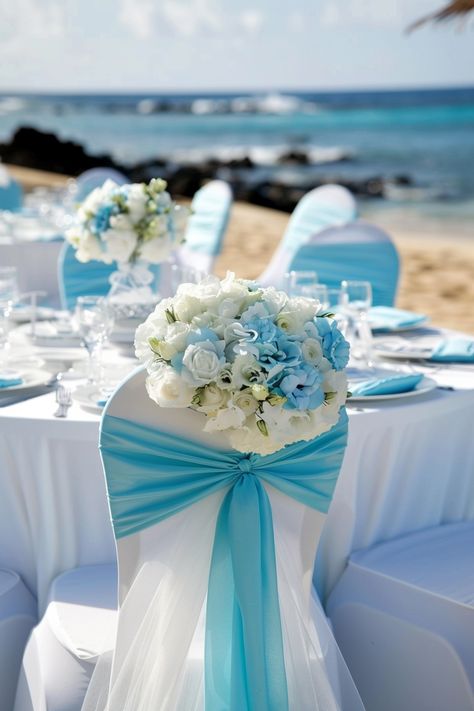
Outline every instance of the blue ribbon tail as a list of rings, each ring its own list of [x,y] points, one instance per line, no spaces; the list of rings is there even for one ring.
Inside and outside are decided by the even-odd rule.
[[[240,477],[224,498],[218,517],[210,571],[206,619],[205,687],[205,711],[288,711],[288,701],[277,580],[272,514],[269,499],[263,486],[257,477],[249,474]]]

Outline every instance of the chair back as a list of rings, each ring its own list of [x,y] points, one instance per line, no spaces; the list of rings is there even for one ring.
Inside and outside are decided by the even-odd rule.
[[[317,271],[319,282],[338,289],[342,280],[368,281],[372,284],[373,306],[392,306],[395,300],[399,275],[399,258],[398,253],[389,235],[379,228],[363,221],[357,221],[342,227],[329,228],[312,236],[310,240],[297,251],[290,264],[290,270],[312,270]]]
[[[232,193],[228,184],[221,180],[212,180],[195,193],[191,206],[193,212],[189,218],[183,246],[178,250],[177,257],[179,264],[211,273],[214,262],[221,251],[224,237],[227,227],[232,204]]]
[[[361,709],[350,679],[341,691],[340,679],[348,675],[339,665],[337,648],[318,601],[312,591],[311,576],[325,514],[269,484],[254,471],[247,475],[249,458],[229,449],[222,433],[203,433],[202,415],[189,409],[161,409],[146,396],[144,370],[137,370],[119,387],[106,406],[101,425],[101,451],[117,541],[121,609],[107,708],[139,709],[158,708],[164,698],[169,708],[211,710],[218,708],[260,709],[317,708],[320,703],[326,711],[339,709],[341,694],[350,694],[354,703],[346,708]],[[261,645],[270,621],[272,652],[249,667],[231,654],[226,635],[233,628],[232,643],[244,640],[245,654]],[[253,617],[251,626],[245,618],[245,595],[233,604],[227,585],[241,562]],[[270,570],[273,564],[279,584],[274,587],[281,624],[271,625],[275,599],[261,607],[259,576],[263,573],[268,589],[272,589]],[[284,666],[276,686],[287,685],[287,694],[272,696],[266,685],[278,662],[278,649],[284,650]],[[242,559],[238,538],[256,525],[261,527],[261,535],[252,540]],[[253,569],[254,550],[273,543],[274,562],[264,555],[261,568]],[[249,494],[238,516],[225,518],[243,491]],[[223,461],[236,461],[229,480],[221,481],[220,467]],[[162,517],[155,509],[156,496],[167,501],[168,515]],[[331,466],[337,474],[344,447],[342,440]],[[255,506],[263,505],[262,497],[268,504],[267,515],[254,518]],[[182,505],[181,487],[187,488],[191,505]],[[260,699],[240,683],[242,674]],[[233,551],[232,562],[222,541],[224,536]],[[233,706],[227,703],[231,676]],[[195,456],[207,472],[197,473]],[[251,492],[255,486],[260,492],[258,505]],[[219,482],[210,488],[209,480]],[[130,705],[121,705],[125,697]]]
[[[0,210],[16,211],[20,210],[22,205],[23,191],[21,185],[9,175],[7,171],[2,169],[2,173],[0,175]]]
[[[279,287],[284,287],[284,277],[295,254],[300,247],[307,243],[311,236],[330,226],[343,225],[354,220],[357,214],[357,206],[353,196],[345,187],[330,184],[318,187],[304,195],[297,205],[291,216],[284,234],[268,266],[258,280],[263,286],[273,285]]]
[[[58,265],[58,281],[62,309],[73,310],[78,297],[89,295],[106,296],[110,289],[109,276],[118,269],[116,263],[108,264],[94,260],[84,263],[76,259],[74,246],[65,241],[59,254]]]
[[[121,185],[125,184],[129,181],[123,174],[116,170],[109,168],[102,168],[100,167],[87,170],[77,177],[76,182],[77,190],[75,198],[77,202],[81,202],[95,189],[102,186],[106,180],[113,180],[116,184]]]

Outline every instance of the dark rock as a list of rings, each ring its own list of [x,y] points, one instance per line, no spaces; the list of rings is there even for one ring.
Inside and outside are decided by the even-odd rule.
[[[62,140],[52,133],[46,133],[30,127],[21,127],[15,133],[9,143],[0,145],[0,156],[3,162],[28,167],[70,175],[78,175],[84,171],[96,167],[109,167],[127,173],[126,168],[118,164],[107,155],[89,155],[81,145],[72,141],[66,141]]]
[[[308,156],[306,152],[302,151],[295,150],[291,150],[279,156],[277,163],[284,165],[309,165],[310,161]]]

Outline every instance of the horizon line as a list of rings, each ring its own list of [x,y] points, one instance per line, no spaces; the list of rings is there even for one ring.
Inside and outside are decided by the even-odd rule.
[[[345,93],[374,93],[383,92],[392,93],[406,91],[446,91],[474,89],[474,83],[468,84],[451,85],[441,84],[383,86],[332,88],[298,87],[289,88],[273,87],[222,89],[218,88],[198,89],[127,89],[123,90],[103,89],[79,89],[75,90],[69,89],[4,89],[0,87],[0,96],[20,94],[24,95],[65,96],[117,96],[158,95],[162,96],[181,95],[198,96],[208,94],[241,94],[246,95],[260,93],[270,94],[275,93],[283,94],[300,93],[328,94]]]

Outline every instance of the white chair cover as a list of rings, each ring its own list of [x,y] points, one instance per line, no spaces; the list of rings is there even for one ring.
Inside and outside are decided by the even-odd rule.
[[[114,169],[102,167],[98,167],[87,170],[77,177],[76,182],[77,189],[75,197],[76,201],[80,202],[86,198],[89,193],[96,188],[102,186],[106,180],[113,180],[116,184],[121,185],[126,184],[128,181],[126,177],[121,173]]]
[[[29,634],[36,621],[36,602],[16,572],[6,569],[0,569],[0,710],[5,711],[10,711],[13,706],[17,681],[24,649]]]
[[[368,711],[396,711],[410,709],[473,711],[474,701],[474,522],[468,522],[442,525],[417,532],[356,552],[351,556],[347,569],[329,597],[327,608],[336,636]]]
[[[80,711],[96,662],[99,656],[114,646],[117,617],[117,570],[114,564],[86,566],[67,571],[56,578],[51,586],[45,614],[29,638],[23,658],[16,696],[14,711]]]
[[[189,218],[184,243],[177,252],[176,257],[179,265],[206,272],[212,273],[214,263],[222,248],[223,241],[229,218],[232,204],[232,193],[228,184],[221,180],[212,180],[196,192],[191,205],[192,213]]]
[[[225,491],[221,490],[155,525],[118,540],[120,611],[117,640],[113,661],[108,654],[98,663],[82,711],[151,711],[200,711],[204,709],[204,641],[205,607],[211,555],[217,516]],[[316,551],[325,515],[289,498],[271,487],[265,486],[271,503],[275,536],[278,586],[290,709],[294,711],[330,711],[337,709],[356,711],[363,708],[337,648],[311,581]],[[211,448],[229,450],[223,436],[203,434],[200,415],[190,410],[162,410],[149,400],[145,390],[145,373],[139,371],[123,384],[110,401],[105,414],[157,429],[161,432],[188,437]]]
[[[275,286],[281,288],[285,286],[284,281],[285,275],[297,250],[307,242],[311,236],[330,226],[343,225],[354,220],[357,214],[357,208],[355,200],[351,193],[344,187],[337,185],[326,185],[314,189],[305,195],[300,201],[293,212],[284,234],[267,267],[257,280],[263,286]]]

